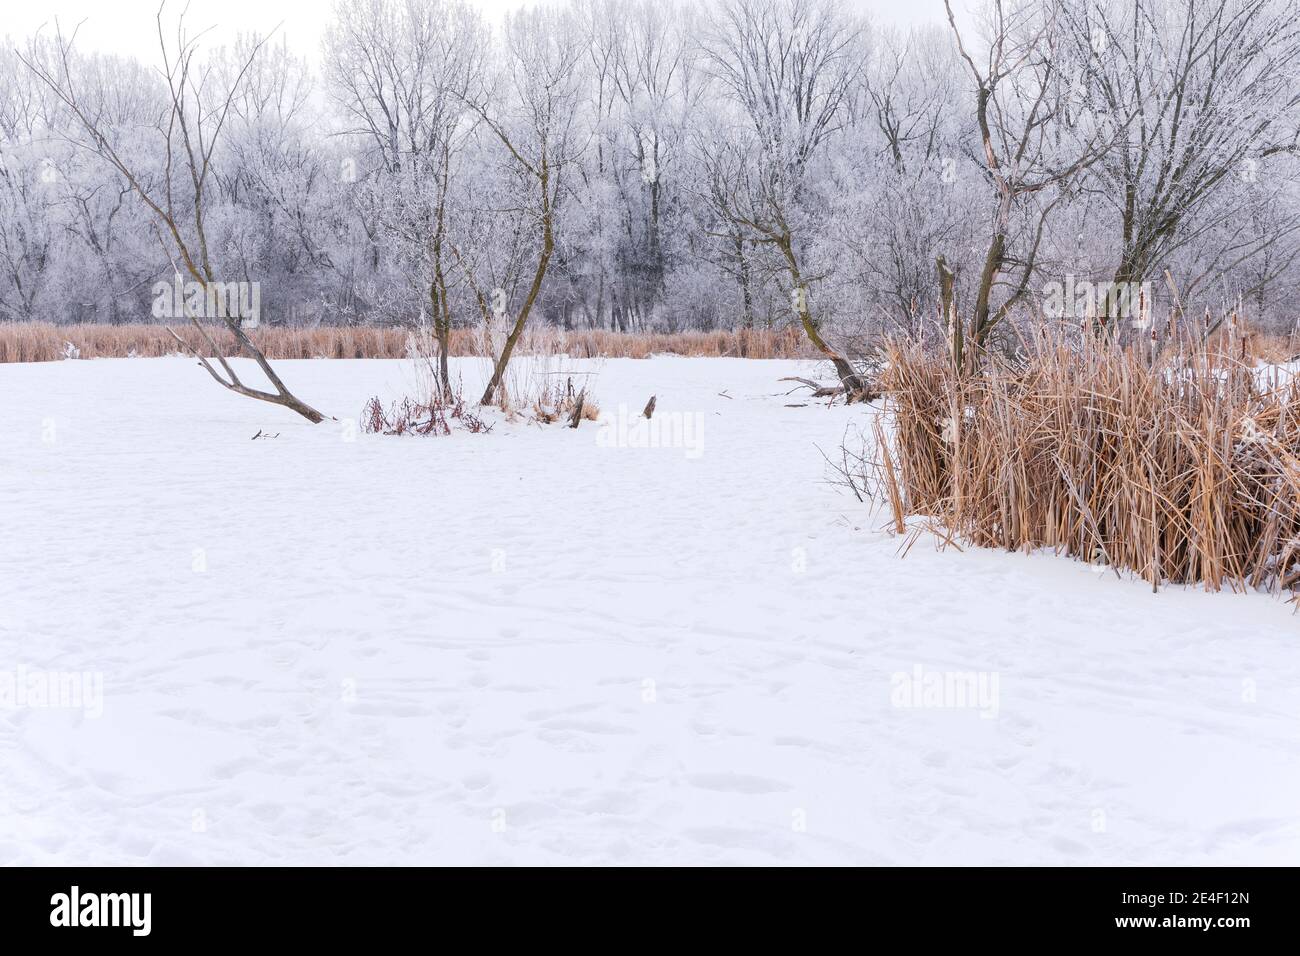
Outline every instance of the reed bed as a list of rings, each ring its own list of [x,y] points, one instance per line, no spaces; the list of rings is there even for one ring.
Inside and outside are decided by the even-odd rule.
[[[573,357],[648,358],[656,354],[773,359],[815,357],[798,328],[668,333],[623,333],[605,330],[568,331],[551,328],[539,328],[526,331],[515,351],[520,354],[567,355]],[[53,361],[66,358],[153,357],[175,354],[178,346],[163,326],[147,324],[100,325],[55,325],[47,323],[0,323],[0,363]],[[405,358],[415,353],[414,334],[408,329],[367,326],[298,328],[264,326],[251,334],[270,359],[346,358]],[[480,329],[458,328],[450,336],[450,355],[482,356],[486,349]],[[220,342],[228,340],[228,336],[214,336]]]
[[[1285,370],[1264,368],[1221,347],[1182,343],[1155,350],[1145,344],[1124,348],[1093,339],[1075,342],[1044,336],[1015,359],[987,359],[978,370],[957,372],[945,351],[911,342],[892,342],[880,384],[891,400],[894,429],[876,429],[878,485],[899,529],[910,516],[927,516],[947,539],[1009,550],[1049,549],[1093,564],[1132,571],[1156,587],[1165,583],[1295,592],[1300,585],[1300,387]]]

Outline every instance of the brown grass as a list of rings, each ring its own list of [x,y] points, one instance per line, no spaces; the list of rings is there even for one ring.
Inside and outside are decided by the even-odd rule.
[[[575,385],[572,377],[552,377],[549,382],[543,382],[532,402],[531,412],[535,420],[544,424],[570,420],[580,404],[581,411],[579,418],[583,421],[599,421],[600,410],[597,401],[589,394],[586,383]],[[503,388],[500,396],[505,396],[506,392]]]
[[[877,434],[878,487],[899,529],[908,515],[928,515],[946,537],[986,547],[1019,550],[1050,549],[1095,564],[1134,571],[1150,583],[1198,583],[1210,589],[1255,587],[1283,591],[1300,588],[1300,386],[1275,372],[1263,373],[1225,348],[1178,344],[1153,357],[1148,346],[1124,348],[1096,341],[1071,343],[1043,338],[1022,358],[989,360],[977,373],[957,374],[945,352],[910,342],[893,342],[881,384],[891,400],[895,429]]]
[[[773,359],[815,357],[798,329],[663,333],[620,333],[602,330],[570,331],[540,328],[527,331],[516,349],[519,354],[553,355],[566,354],[575,357],[647,358],[655,354]],[[146,324],[58,326],[46,323],[0,323],[0,363],[52,361],[64,358],[69,342],[83,358],[171,355],[177,352],[177,345],[163,326]],[[267,326],[251,334],[270,359],[341,358],[405,358],[411,353],[411,333],[404,329],[363,326],[298,329]],[[454,329],[451,338],[451,355],[478,356],[484,354],[483,338],[478,329]]]

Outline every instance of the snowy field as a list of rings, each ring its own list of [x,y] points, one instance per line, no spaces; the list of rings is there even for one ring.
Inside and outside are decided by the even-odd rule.
[[[636,413],[657,393],[656,419],[684,425],[675,447],[629,447],[616,430],[499,424],[491,434],[420,439],[358,435],[348,420],[310,426],[284,410],[225,393],[191,362],[177,358],[0,365],[0,863],[39,864],[1104,864],[1300,863],[1300,618],[1274,597],[1151,589],[1054,556],[937,550],[924,538],[907,554],[852,497],[828,485],[826,461],[864,409],[788,408],[780,375],[809,374],[809,363],[669,358],[575,363],[599,371],[593,390],[606,414]],[[369,395],[397,398],[414,378],[400,361],[278,362],[283,378],[302,399],[341,419],[355,419]],[[483,374],[478,360],[462,361],[467,394]],[[36,693],[51,672],[64,695]],[[954,697],[965,673],[979,693]]]

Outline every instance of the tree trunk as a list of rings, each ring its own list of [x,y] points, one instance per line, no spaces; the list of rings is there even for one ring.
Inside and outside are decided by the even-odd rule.
[[[944,256],[940,255],[936,261],[940,282],[940,297],[941,319],[949,337],[951,357],[955,368],[961,370],[963,363],[963,350],[964,346],[962,325],[957,314],[955,303],[955,275],[947,264]]]
[[[438,347],[438,365],[439,387],[445,400],[450,400],[452,396],[449,373],[449,319],[445,311],[445,293],[441,295],[436,283],[431,285],[430,296],[433,309],[433,328]]]
[[[540,291],[554,247],[554,240],[549,213],[543,219],[544,236],[542,249],[532,284],[514,325],[504,344],[500,355],[495,363],[493,373],[480,401],[480,405],[489,405],[498,389],[516,343],[523,331],[532,308]]]
[[[800,269],[794,253],[791,238],[787,233],[778,243],[786,259],[796,296],[796,312],[811,343],[828,358],[844,386],[847,399],[851,402],[866,395],[868,390],[860,375],[854,371],[850,363],[825,341],[812,318],[807,299],[808,292],[803,283]]]
[[[746,329],[752,329],[754,325],[754,319],[748,260],[744,256],[744,238],[737,233],[735,246],[738,262],[743,305],[743,324]]]
[[[1005,243],[1005,233],[999,228],[994,234],[990,243],[982,270],[977,290],[972,329],[972,339],[976,346],[983,347],[993,327],[991,303],[993,286],[1004,259]]]

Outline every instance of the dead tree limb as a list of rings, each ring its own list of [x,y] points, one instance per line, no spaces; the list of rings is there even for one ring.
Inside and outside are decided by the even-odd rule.
[[[842,385],[827,386],[802,377],[790,376],[792,377],[783,377],[778,381],[792,381],[797,382],[801,385],[812,389],[812,397],[828,397],[843,394],[846,388]]]
[[[880,396],[878,392],[871,389],[869,385],[859,377],[861,388],[848,391],[844,385],[823,385],[812,380],[796,376],[783,377],[778,381],[791,381],[796,382],[805,387],[812,389],[811,397],[816,398],[846,395],[850,404],[856,401],[865,402],[871,402],[877,400]]]

